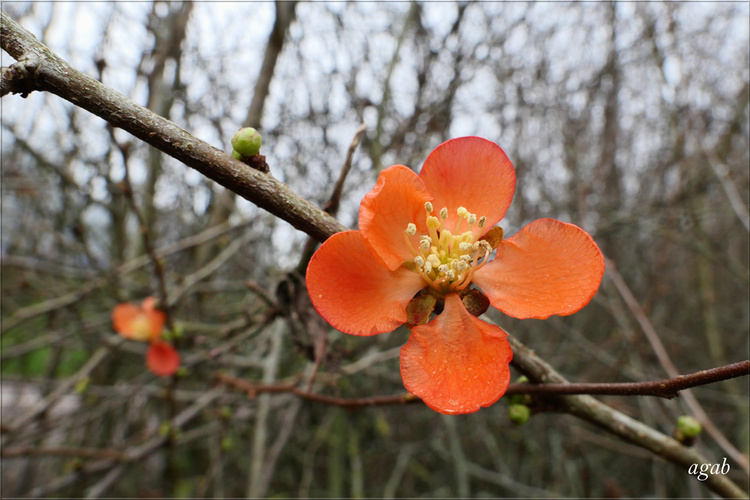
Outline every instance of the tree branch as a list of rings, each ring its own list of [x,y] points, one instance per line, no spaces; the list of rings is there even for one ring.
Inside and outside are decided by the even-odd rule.
[[[516,383],[510,385],[506,395],[517,394],[545,395],[551,398],[552,405],[544,410],[555,410],[570,413],[598,426],[625,440],[650,451],[688,469],[694,463],[702,464],[710,462],[695,450],[687,447],[675,440],[585,394],[632,395],[649,395],[672,398],[679,390],[746,375],[750,372],[750,360],[663,380],[635,383],[571,384],[518,340],[508,335],[514,354],[513,364],[521,371],[539,384]],[[251,399],[262,393],[290,393],[303,399],[319,403],[351,409],[373,406],[398,405],[422,401],[413,395],[406,393],[396,395],[361,398],[342,398],[312,393],[302,389],[293,384],[258,384],[219,373],[215,377],[215,381],[247,393]],[[746,494],[733,482],[724,475],[710,475],[705,484],[714,491],[726,497],[745,498]]]
[[[257,171],[192,135],[178,126],[73,68],[39,41],[4,12],[0,10],[1,22],[0,46],[19,62],[10,68],[18,75],[13,85],[22,85],[17,80],[22,79],[26,89],[50,92],[102,118],[112,125],[120,128],[198,171],[209,178],[320,241],[347,228],[310,202],[296,195],[288,186],[269,175]],[[7,71],[3,71],[2,90],[7,88],[6,77]]]
[[[655,396],[670,399],[679,395],[679,391],[689,388],[747,375],[750,374],[750,359],[732,364],[666,379],[644,382],[618,383],[558,383],[536,384],[521,383],[511,384],[505,394],[540,394],[552,395],[575,394],[633,396]]]

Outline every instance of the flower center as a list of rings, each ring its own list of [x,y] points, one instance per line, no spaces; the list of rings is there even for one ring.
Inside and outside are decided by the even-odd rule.
[[[481,229],[486,223],[486,218],[469,213],[463,206],[457,209],[459,219],[453,232],[444,226],[449,213],[445,207],[440,210],[439,217],[434,216],[432,202],[425,202],[427,233],[419,236],[419,246],[415,248],[410,237],[416,235],[416,225],[412,223],[408,224],[405,234],[405,239],[412,254],[416,270],[433,289],[442,294],[461,291],[471,283],[473,273],[487,263],[492,247],[486,240],[477,240],[472,229],[475,223]],[[461,232],[464,221],[468,224],[468,230]]]
[[[131,325],[131,339],[138,341],[146,341],[151,340],[151,332],[152,328],[148,318],[145,314],[141,314],[135,319],[134,319]]]

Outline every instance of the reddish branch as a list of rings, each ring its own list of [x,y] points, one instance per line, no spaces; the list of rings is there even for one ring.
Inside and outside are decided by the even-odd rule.
[[[679,395],[679,391],[689,388],[738,377],[750,374],[750,360],[739,362],[686,375],[681,375],[673,378],[644,382],[620,383],[593,383],[531,384],[527,383],[511,384],[506,394],[579,394],[602,395],[637,396],[655,396],[670,399]]]
[[[389,396],[377,396],[366,398],[341,398],[313,393],[301,389],[295,385],[289,384],[282,384],[260,385],[241,379],[218,373],[216,376],[216,381],[247,393],[250,398],[254,398],[261,393],[290,393],[304,399],[330,405],[348,408],[355,408],[367,406],[377,406],[407,403],[413,401],[419,401],[419,399],[412,395],[407,393],[399,395]]]
[[[583,394],[632,396],[655,396],[670,399],[678,395],[681,390],[750,374],[750,360],[744,361],[673,378],[647,382],[621,383],[564,383],[542,384],[516,383],[510,385],[506,394],[564,395]],[[252,382],[222,374],[216,374],[216,381],[247,393],[249,397],[253,398],[262,393],[290,393],[308,400],[330,405],[351,408],[370,406],[401,404],[420,400],[411,394],[405,394],[389,396],[378,396],[366,398],[341,398],[308,392],[292,384],[259,385]]]

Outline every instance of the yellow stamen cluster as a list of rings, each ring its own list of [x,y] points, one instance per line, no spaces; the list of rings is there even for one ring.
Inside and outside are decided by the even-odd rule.
[[[427,234],[420,235],[418,248],[413,245],[410,236],[416,235],[416,225],[412,223],[408,224],[405,234],[406,242],[414,257],[413,261],[416,265],[416,270],[434,290],[444,293],[461,291],[471,283],[473,273],[484,265],[489,259],[492,248],[488,242],[483,240],[477,241],[472,229],[475,223],[480,229],[486,225],[486,218],[469,213],[465,207],[458,207],[459,220],[452,232],[444,227],[449,212],[445,207],[440,210],[439,217],[434,216],[432,203],[425,202]],[[468,223],[468,230],[461,233],[461,227],[464,220]]]

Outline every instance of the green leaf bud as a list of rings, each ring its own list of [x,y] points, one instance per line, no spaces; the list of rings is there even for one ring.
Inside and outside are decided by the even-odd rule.
[[[514,424],[518,425],[522,425],[526,423],[529,419],[531,414],[531,410],[528,406],[520,404],[513,404],[508,407],[508,415],[510,419]]]
[[[702,426],[698,420],[691,416],[684,415],[677,418],[677,426],[682,435],[686,437],[691,438],[696,436],[702,432]]]
[[[250,157],[258,154],[262,143],[262,135],[251,127],[241,129],[235,133],[231,141],[234,151],[245,157]]]

